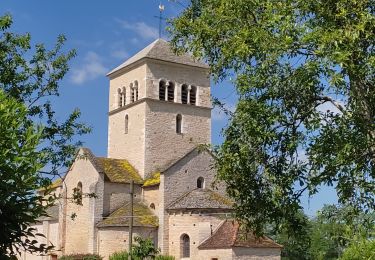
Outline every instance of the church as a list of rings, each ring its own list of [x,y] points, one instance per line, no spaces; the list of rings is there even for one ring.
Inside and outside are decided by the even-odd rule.
[[[252,235],[243,231],[237,221],[232,218],[232,202],[225,193],[225,184],[216,181],[213,158],[209,151],[203,148],[201,144],[211,144],[211,105],[209,67],[186,54],[178,56],[173,53],[168,42],[162,39],[158,39],[107,74],[109,81],[108,128],[108,157],[97,157],[87,148],[82,148],[78,151],[76,159],[64,178],[53,183],[54,192],[61,197],[56,205],[48,209],[48,216],[39,219],[33,226],[46,237],[41,242],[55,245],[54,250],[48,256],[41,256],[22,254],[20,259],[56,259],[60,256],[78,253],[96,253],[107,259],[112,253],[128,249],[130,219],[133,218],[133,237],[138,236],[152,239],[163,255],[173,256],[177,259],[206,260],[251,259],[279,260],[282,246],[267,238],[256,238]],[[134,182],[134,210],[132,216],[130,208],[130,182]],[[72,203],[73,193],[78,194],[79,203]],[[95,194],[95,196],[85,196],[85,194]]]

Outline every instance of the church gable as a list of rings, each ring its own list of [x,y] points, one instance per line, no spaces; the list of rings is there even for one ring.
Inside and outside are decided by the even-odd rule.
[[[164,205],[168,206],[174,201],[175,201],[188,192],[189,192],[198,188],[217,189],[220,194],[224,195],[223,184],[219,183],[215,183],[219,187],[214,187],[215,177],[214,162],[212,157],[208,151],[200,151],[196,148],[174,163],[165,169],[162,174],[162,187],[164,194]]]

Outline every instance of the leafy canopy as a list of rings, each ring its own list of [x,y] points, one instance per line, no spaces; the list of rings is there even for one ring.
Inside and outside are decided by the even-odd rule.
[[[0,231],[0,257],[16,254],[21,249],[31,252],[37,252],[44,253],[51,245],[38,245],[36,241],[26,239],[37,235],[30,225],[39,217],[46,215],[45,210],[54,203],[55,196],[44,197],[35,190],[48,187],[51,183],[51,179],[61,175],[63,170],[71,164],[76,148],[82,144],[75,137],[89,132],[90,128],[78,121],[80,116],[79,110],[74,110],[65,121],[57,120],[53,106],[53,98],[59,96],[59,84],[68,70],[68,61],[75,56],[75,51],[64,52],[63,45],[65,40],[64,36],[59,36],[55,47],[51,50],[47,50],[43,44],[37,44],[34,51],[30,44],[31,38],[29,34],[21,35],[14,34],[9,30],[13,19],[8,15],[0,16],[0,145]],[[39,122],[36,126],[34,122]]]
[[[178,51],[187,51],[208,62],[215,80],[219,81],[232,76],[239,98],[236,108],[224,133],[225,142],[217,148],[217,161],[218,177],[226,181],[229,194],[235,199],[237,216],[259,233],[263,231],[265,222],[294,223],[298,226],[297,212],[301,209],[300,199],[305,190],[310,195],[317,193],[321,185],[335,186],[340,203],[350,205],[359,210],[373,210],[375,206],[374,195],[375,126],[374,122],[375,104],[374,78],[375,59],[374,52],[375,30],[375,0],[288,0],[284,1],[262,0],[194,0],[189,7],[173,20],[171,28],[172,40]]]

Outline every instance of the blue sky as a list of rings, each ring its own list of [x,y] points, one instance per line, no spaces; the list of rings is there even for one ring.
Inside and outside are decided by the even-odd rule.
[[[71,69],[61,85],[61,96],[54,102],[58,116],[62,119],[77,106],[82,111],[82,121],[86,122],[94,128],[92,134],[84,137],[85,146],[89,147],[97,156],[106,156],[107,134],[108,88],[109,84],[105,74],[157,38],[159,21],[155,16],[159,15],[159,1],[153,0],[121,1],[80,1],[74,0],[54,1],[40,0],[36,1],[8,0],[1,0],[0,5],[1,14],[10,13],[14,20],[12,31],[21,34],[28,32],[32,35],[32,43],[44,43],[48,48],[52,48],[59,34],[64,34],[67,38],[66,49],[76,49],[78,55],[70,64]],[[325,203],[331,203],[336,202],[336,197],[331,189],[323,188],[321,193],[309,200],[305,197],[303,204],[307,214],[311,215]],[[230,83],[225,82],[217,85],[212,84],[212,94],[227,103],[230,108],[235,106],[236,94]],[[212,115],[212,141],[215,145],[222,141],[221,130],[226,124],[227,120],[223,114],[214,109]],[[166,1],[161,1],[165,8],[164,17],[171,18],[175,16],[183,9],[179,4]],[[181,4],[185,4],[187,0],[181,0]],[[165,31],[162,38],[167,38]]]

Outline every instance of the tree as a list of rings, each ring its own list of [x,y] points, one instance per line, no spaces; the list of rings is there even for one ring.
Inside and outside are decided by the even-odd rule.
[[[374,214],[360,214],[353,219],[353,208],[349,207],[340,207],[333,205],[325,205],[318,213],[316,217],[312,219],[310,223],[311,229],[311,246],[309,250],[312,257],[312,259],[338,259],[347,248],[356,245],[360,242],[371,238],[375,230],[375,218]]]
[[[224,133],[225,142],[216,149],[218,178],[226,182],[229,195],[234,199],[237,217],[258,233],[262,233],[266,222],[294,222],[301,207],[300,198],[306,192],[311,196],[317,193],[322,185],[334,186],[341,204],[351,205],[357,214],[360,210],[370,211],[374,210],[375,144],[375,101],[374,80],[375,2],[371,0],[289,0],[285,1],[259,0],[196,0],[173,21],[171,27],[172,41],[177,51],[190,53],[205,60],[211,67],[211,73],[216,81],[232,77],[239,97],[236,108]]]
[[[69,115],[66,121],[60,122],[56,118],[51,99],[59,95],[59,86],[60,82],[68,70],[68,61],[76,55],[74,51],[63,52],[64,36],[59,36],[55,47],[49,51],[41,44],[36,45],[34,54],[30,44],[30,34],[17,35],[9,31],[13,19],[8,15],[0,17],[0,88],[3,102],[0,102],[2,109],[0,146],[0,174],[1,178],[0,193],[1,198],[0,205],[0,255],[14,255],[21,249],[32,252],[44,252],[50,245],[37,245],[35,241],[27,241],[26,237],[36,235],[30,226],[37,218],[46,214],[45,209],[53,203],[54,197],[50,196],[46,199],[36,193],[36,189],[45,188],[51,184],[51,179],[61,175],[63,169],[71,164],[77,147],[82,143],[75,140],[75,136],[88,133],[91,129],[78,121],[81,113],[77,109]],[[33,121],[39,121],[38,127]]]
[[[339,259],[342,260],[374,260],[375,258],[375,241],[373,240],[366,240],[362,241],[358,242],[360,243],[353,244],[345,250],[343,254]]]

